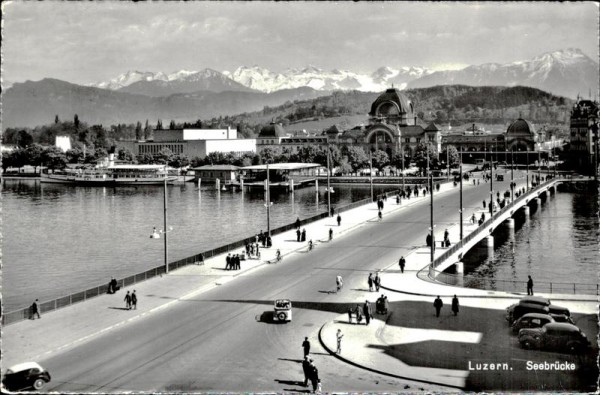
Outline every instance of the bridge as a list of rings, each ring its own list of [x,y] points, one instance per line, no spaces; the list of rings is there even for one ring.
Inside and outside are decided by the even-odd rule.
[[[455,266],[457,273],[462,274],[464,271],[464,267],[461,261],[464,254],[480,243],[485,242],[489,247],[493,247],[493,239],[492,232],[497,228],[502,225],[510,227],[514,227],[514,219],[512,218],[518,210],[523,210],[527,217],[530,211],[530,205],[536,205],[539,207],[549,194],[553,194],[556,190],[556,186],[560,183],[565,182],[565,179],[552,178],[528,190],[522,195],[515,199],[499,210],[493,213],[492,217],[483,222],[480,226],[465,236],[457,243],[451,247],[442,254],[436,257],[429,266],[428,276],[434,280],[450,267]]]

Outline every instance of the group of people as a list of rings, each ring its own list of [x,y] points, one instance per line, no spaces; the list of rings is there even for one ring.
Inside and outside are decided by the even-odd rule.
[[[108,292],[109,294],[113,294],[120,289],[120,288],[117,283],[117,280],[113,277],[111,277],[111,279],[108,284]]]
[[[239,254],[230,255],[232,254],[230,253],[229,253],[226,258],[226,263],[225,270],[240,270],[241,268],[241,258]]]
[[[378,292],[380,288],[380,284],[381,280],[377,272],[374,277],[373,274],[374,273],[370,273],[368,277],[368,282],[369,290],[371,293],[374,289]]]
[[[255,236],[256,240],[256,244],[261,243],[263,247],[268,248],[272,246],[272,239],[270,235],[266,234],[265,235],[261,229],[259,234]]]
[[[137,297],[136,292],[134,289],[131,295],[129,291],[128,290],[125,296],[124,300],[126,304],[126,309],[128,310],[133,309],[137,309],[137,304],[138,300]]]
[[[456,295],[454,295],[451,302],[451,309],[454,316],[458,316],[457,315],[459,311],[459,301]],[[436,312],[436,317],[439,317],[441,309],[443,306],[443,302],[439,295],[438,295],[433,304],[434,307]]]
[[[357,304],[355,308],[349,307],[348,310],[348,319],[350,324],[354,323],[351,318],[356,317],[356,323],[361,324],[364,316],[366,325],[369,325],[370,321],[373,317],[370,303],[369,303],[367,299],[363,305]]]
[[[382,294],[376,301],[376,313],[379,314],[387,314],[389,309],[389,304],[388,300],[386,296]]]
[[[246,255],[249,259],[253,257],[254,257],[259,260],[260,256],[260,247],[258,243],[258,242],[251,243],[247,242],[245,244],[245,249]]]
[[[305,227],[301,232],[300,228],[297,228],[296,231],[297,238],[297,242],[305,242],[306,240],[306,231]]]
[[[321,382],[319,378],[318,370],[314,363],[314,360],[310,356],[310,342],[306,336],[302,344],[302,346],[304,353],[304,358],[302,362],[302,366],[304,375],[304,381],[303,385],[307,388],[309,380],[311,383],[313,392],[321,392]]]

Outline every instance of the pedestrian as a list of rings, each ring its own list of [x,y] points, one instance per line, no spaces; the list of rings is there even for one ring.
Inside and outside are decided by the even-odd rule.
[[[333,217],[335,213],[335,210],[333,206],[332,205],[330,212],[330,216]]]
[[[341,354],[341,345],[342,339],[344,335],[342,334],[341,329],[338,329],[336,335],[337,344],[337,348],[336,352],[337,354]]]
[[[319,379],[317,367],[314,364],[314,362],[311,358],[310,363],[311,365],[310,378],[313,389],[313,392],[316,392],[318,388]]]
[[[301,232],[299,228],[296,230],[297,242],[300,242],[301,240]]]
[[[372,292],[373,290],[373,284],[374,286],[373,279],[373,275],[371,272],[368,277],[368,281],[369,291]]]
[[[351,306],[350,308],[349,306],[348,311],[348,316],[349,324],[352,324],[352,315],[354,312]]]
[[[427,247],[431,247],[432,243],[432,238],[430,233],[428,233],[426,237],[426,245]]]
[[[37,318],[41,319],[41,316],[39,310],[40,310],[38,304],[39,300],[37,299],[35,299],[31,306],[31,319],[35,320],[34,319],[37,314]]]
[[[199,265],[203,265],[204,263],[204,257],[202,253],[201,252],[198,256],[198,259],[197,264]]]
[[[237,253],[236,256],[236,270],[240,270],[241,268],[241,259],[239,255]]]
[[[305,359],[309,354],[311,345],[307,337],[306,336],[302,344]]]
[[[337,288],[336,292],[340,292],[343,287],[343,280],[341,275],[337,275],[336,278],[336,284]]]
[[[338,214],[337,219],[338,226],[341,226],[341,218],[340,214]]]
[[[485,210],[486,206],[486,200],[483,200],[483,207]]]
[[[370,320],[372,317],[371,307],[368,301],[365,301],[364,305],[363,306],[363,313],[365,317],[366,323],[366,325],[369,325],[370,321]]]
[[[306,229],[304,228],[301,233],[301,241],[304,242],[306,241]]]
[[[225,270],[230,270],[232,262],[231,261],[232,257],[231,259],[231,254],[229,253],[226,258],[226,263]]]
[[[329,240],[331,241],[333,237],[333,231],[331,227],[329,230]]]
[[[311,369],[310,358],[306,355],[303,361],[302,360],[302,365],[304,376],[304,387],[308,387],[308,382],[310,378],[311,374]]]
[[[475,224],[476,220],[476,216],[475,213],[473,213],[471,219],[471,223]]]
[[[443,305],[443,301],[441,300],[439,294],[436,299],[434,301],[433,305],[436,311],[436,317],[439,317],[440,313],[440,311]]]
[[[399,264],[401,272],[402,274],[404,271],[406,261],[404,257],[402,255],[399,261]]]
[[[381,280],[377,272],[373,281],[374,281],[374,285],[377,292],[378,292],[380,288],[380,284]]]
[[[382,214],[381,210],[379,211],[378,212],[378,221],[382,221]]]
[[[533,290],[533,281],[530,275],[528,276],[527,287],[527,294],[530,295],[534,295]]]
[[[117,283],[116,279],[113,278],[115,277],[111,277],[111,279],[109,283],[109,293],[116,293],[117,289]]]
[[[355,309],[357,324],[360,324],[362,321],[362,307],[358,304],[357,304]]]
[[[459,301],[456,295],[453,296],[451,308],[453,313],[454,313],[454,316],[458,316],[457,315],[459,311]]]
[[[295,228],[298,229],[299,229],[301,225],[299,217],[297,217],[297,220],[295,222]]]
[[[126,308],[127,310],[131,309],[131,296],[129,292],[128,290],[124,299],[124,300],[126,303]]]
[[[245,251],[247,256],[250,256],[250,246],[247,240],[245,243]]]
[[[131,296],[131,304],[133,308],[133,309],[137,309],[137,297],[136,292],[134,289]]]
[[[444,234],[444,241],[445,241],[449,239],[449,233],[447,228],[446,227]]]

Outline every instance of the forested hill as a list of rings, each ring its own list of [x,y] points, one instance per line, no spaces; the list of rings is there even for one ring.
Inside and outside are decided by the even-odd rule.
[[[573,104],[573,100],[553,95],[535,88],[525,87],[475,87],[460,85],[440,86],[402,91],[413,103],[418,118],[424,122],[434,121],[439,124],[449,124],[458,125],[474,122],[484,124],[505,124],[521,117],[539,124],[543,123],[562,124],[568,122],[570,110]],[[307,121],[322,120],[325,125],[327,118],[343,116],[363,115],[366,121],[372,102],[381,94],[355,91],[337,91],[330,95],[312,99],[285,103],[275,107],[266,107],[261,111],[222,118],[223,121],[229,121],[233,124],[245,124],[249,126],[268,123],[272,121],[279,122],[293,129],[295,124]]]

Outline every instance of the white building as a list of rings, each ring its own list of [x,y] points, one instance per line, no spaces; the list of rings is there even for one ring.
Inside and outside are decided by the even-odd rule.
[[[55,146],[59,148],[64,152],[71,149],[70,137],[68,136],[56,136],[55,141]]]

